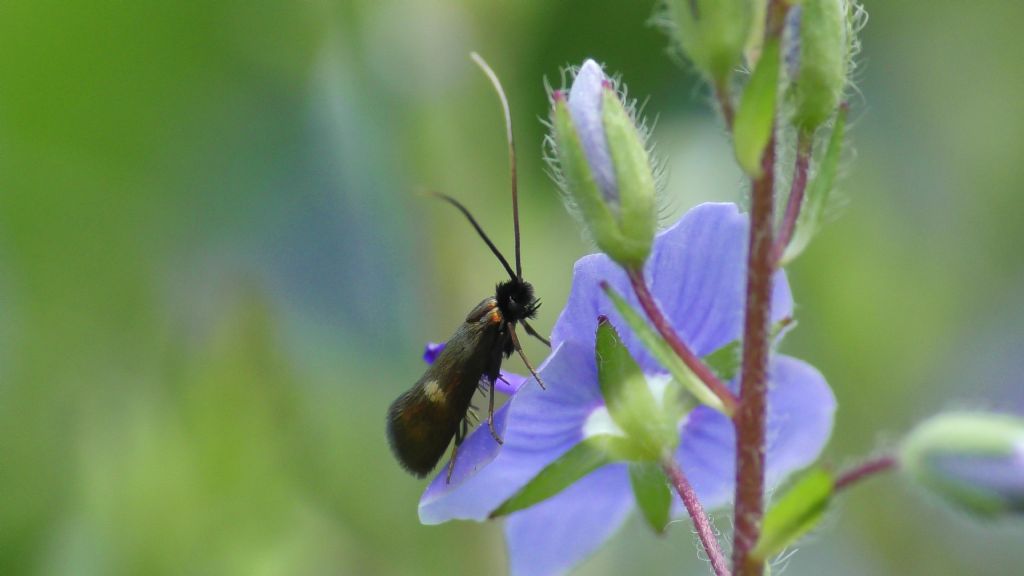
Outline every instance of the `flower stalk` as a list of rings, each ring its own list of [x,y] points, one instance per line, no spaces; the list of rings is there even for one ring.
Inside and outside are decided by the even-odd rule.
[[[658,332],[690,370],[721,400],[727,414],[734,414],[738,404],[738,399],[714,373],[687,345],[679,336],[668,320],[662,313],[648,287],[643,277],[642,271],[634,268],[626,271],[630,282],[642,308]]]
[[[813,148],[813,135],[802,131],[798,137],[796,158],[793,179],[783,219],[773,251],[773,259],[777,268],[780,264],[784,253],[793,235],[804,202],[804,198],[808,180],[808,171]]]
[[[728,81],[722,81],[715,84],[715,96],[726,125],[726,129],[731,132],[735,114],[734,105],[732,101],[732,94],[729,86]]]
[[[835,480],[834,491],[839,492],[875,475],[893,470],[898,467],[898,461],[893,455],[884,455],[866,461],[841,473]]]
[[[680,467],[672,458],[665,458],[662,463],[663,470],[680,497],[692,520],[699,539],[703,546],[716,576],[732,576],[722,552],[710,521],[698,499],[696,494]]]

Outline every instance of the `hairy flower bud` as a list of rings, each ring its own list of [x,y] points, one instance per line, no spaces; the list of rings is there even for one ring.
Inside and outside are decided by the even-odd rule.
[[[752,30],[753,17],[755,9],[754,0],[668,0],[667,5],[671,21],[675,29],[676,38],[683,52],[699,70],[717,84],[726,82],[742,57]]]
[[[786,67],[790,82],[789,90],[794,106],[793,123],[801,130],[807,132],[813,131],[831,115],[839,104],[847,82],[848,68],[852,43],[851,39],[850,8],[848,0],[803,0],[802,4],[795,5],[789,12],[787,19]]]
[[[1024,419],[1007,415],[979,413],[947,413],[930,418],[912,431],[904,442],[901,451],[902,468],[917,482],[935,492],[951,503],[975,515],[989,517],[1024,513]]]
[[[595,61],[587,60],[577,73],[567,99],[562,92],[555,92],[552,116],[553,141],[557,158],[556,170],[563,190],[580,215],[590,234],[601,250],[625,267],[642,266],[649,253],[656,226],[654,203],[655,184],[653,171],[641,133],[610,82]]]

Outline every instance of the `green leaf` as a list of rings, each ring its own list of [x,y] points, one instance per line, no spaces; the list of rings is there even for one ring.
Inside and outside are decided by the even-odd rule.
[[[733,379],[738,373],[742,359],[741,354],[742,349],[740,340],[735,340],[703,358],[704,361],[722,380],[727,381]]]
[[[786,265],[802,253],[822,226],[826,210],[838,168],[844,136],[847,112],[846,107],[841,107],[837,114],[835,122],[821,166],[808,188],[793,237],[783,253],[781,265]]]
[[[606,285],[603,290],[611,298],[616,309],[645,347],[665,369],[669,371],[673,378],[695,397],[700,402],[726,414],[723,403],[686,365],[675,353],[670,346],[621,295],[612,288]]]
[[[491,518],[503,516],[530,507],[555,495],[596,469],[613,461],[613,450],[611,445],[615,442],[614,437],[603,435],[586,439],[572,448],[558,459],[543,469],[521,489],[490,514]]]
[[[674,421],[669,421],[651,391],[645,375],[622,343],[618,333],[605,317],[598,323],[596,353],[599,383],[606,406],[612,418],[622,429],[630,440],[643,450],[647,460],[656,460],[676,447],[679,437]]]
[[[671,493],[664,474],[658,464],[649,462],[642,463],[630,463],[629,468],[631,483],[637,503],[647,523],[655,532],[660,534],[664,532],[668,526],[670,518]]]
[[[741,167],[752,177],[761,176],[761,158],[773,130],[778,89],[779,67],[779,42],[776,38],[765,44],[763,52],[749,81],[743,92],[734,122],[734,146],[737,159]]]
[[[760,538],[757,545],[751,553],[752,557],[762,560],[770,559],[801,538],[817,525],[829,505],[834,489],[834,479],[831,473],[821,469],[815,469],[804,475],[766,514]]]
[[[708,355],[703,357],[703,361],[724,381],[733,380],[738,374],[742,359],[741,353],[742,349],[741,341],[737,339],[729,343]],[[792,318],[786,318],[774,324],[770,331],[769,340],[774,341],[784,328],[792,322]]]

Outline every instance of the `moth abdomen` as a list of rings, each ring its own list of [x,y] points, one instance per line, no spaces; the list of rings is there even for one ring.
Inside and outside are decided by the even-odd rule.
[[[403,466],[416,476],[423,477],[435,468],[454,436],[465,412],[461,412],[437,380],[431,379],[419,383],[392,403],[388,412],[387,434],[392,451]]]

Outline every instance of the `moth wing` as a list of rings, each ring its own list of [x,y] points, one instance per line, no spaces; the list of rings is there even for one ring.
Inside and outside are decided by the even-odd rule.
[[[494,308],[493,299],[487,299],[474,309],[453,336],[435,361],[413,387],[393,402],[389,408],[387,430],[390,445],[397,459],[408,471],[420,477],[426,476],[437,465],[467,414],[473,396],[482,380],[496,376],[500,367],[502,344],[500,325],[486,314]]]

